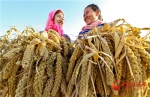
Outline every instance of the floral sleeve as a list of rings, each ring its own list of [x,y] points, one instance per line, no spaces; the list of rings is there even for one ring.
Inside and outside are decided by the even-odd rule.
[[[66,38],[64,39],[67,39],[70,43],[71,41],[70,37],[66,34],[61,35]]]
[[[90,29],[86,29],[86,30],[80,32],[78,36],[78,38],[82,38],[80,39],[85,38],[86,38],[87,34],[88,33]],[[100,24],[97,26],[100,27],[104,26],[104,23]]]

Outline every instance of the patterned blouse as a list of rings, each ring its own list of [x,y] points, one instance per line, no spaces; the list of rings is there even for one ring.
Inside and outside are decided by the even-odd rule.
[[[86,29],[86,30],[80,32],[78,36],[78,38],[85,38],[90,29]],[[104,26],[104,23],[100,24],[97,26],[100,27]]]

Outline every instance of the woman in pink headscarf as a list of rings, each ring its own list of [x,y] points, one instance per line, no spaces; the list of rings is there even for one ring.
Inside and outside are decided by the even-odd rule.
[[[56,10],[54,10],[50,12],[48,18],[45,29],[47,31],[50,29],[52,29],[56,31],[57,33],[58,31],[58,34],[62,37],[63,36],[69,41],[71,41],[69,36],[65,34],[64,33],[62,27],[63,29],[64,21],[64,14],[62,10],[60,9]]]

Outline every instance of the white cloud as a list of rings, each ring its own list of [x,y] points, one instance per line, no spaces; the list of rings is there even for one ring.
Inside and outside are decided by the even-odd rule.
[[[149,7],[150,1],[148,0],[106,0],[104,4],[104,5],[101,6],[102,12],[102,14],[104,18],[106,21],[110,21],[120,18],[125,18],[128,22],[132,22],[133,24],[134,26],[134,24],[138,26],[140,24],[141,27],[141,24],[139,22],[139,21],[143,23],[142,21],[146,21],[146,23],[145,24],[150,24],[150,22],[148,23],[148,19],[150,20],[150,5]]]
[[[146,27],[150,27],[150,1],[148,0],[105,0],[104,4],[102,4],[100,3],[99,5],[102,11],[102,15],[104,19],[104,22],[110,22],[120,18],[124,18],[128,23],[135,27],[139,27],[141,28]],[[144,35],[145,35],[145,33],[141,33]]]

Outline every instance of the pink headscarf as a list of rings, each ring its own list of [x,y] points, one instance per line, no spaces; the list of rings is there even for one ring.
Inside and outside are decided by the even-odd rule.
[[[54,16],[56,12],[56,11],[60,10],[58,11],[60,11],[64,14],[63,15],[65,14],[61,11],[63,10],[58,9],[58,10],[55,10],[51,11],[49,14],[48,18],[45,29],[47,31],[50,29],[52,29],[58,32],[58,33],[61,37],[63,35],[63,31],[62,26],[59,25],[54,23]]]

